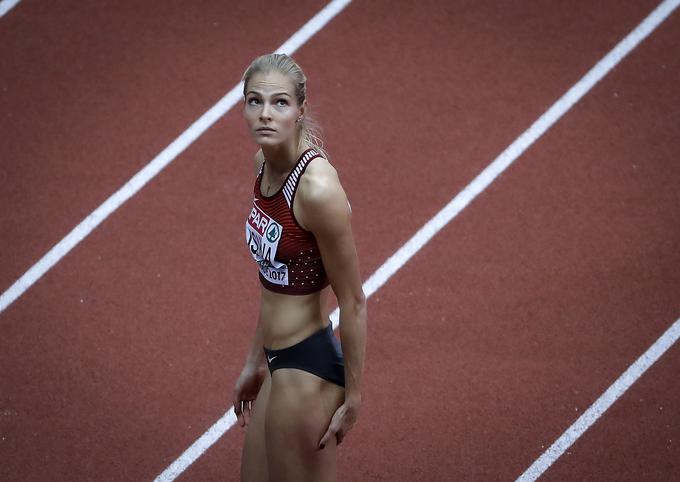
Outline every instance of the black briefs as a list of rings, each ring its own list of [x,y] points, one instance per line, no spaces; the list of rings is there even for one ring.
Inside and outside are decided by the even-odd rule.
[[[344,370],[344,360],[339,341],[333,335],[332,323],[327,326],[323,328],[301,341],[289,347],[272,351],[264,346],[264,350],[270,373],[280,368],[293,368],[306,371],[335,384],[345,387]]]

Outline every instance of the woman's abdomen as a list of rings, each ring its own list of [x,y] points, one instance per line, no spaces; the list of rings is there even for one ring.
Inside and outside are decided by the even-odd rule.
[[[308,295],[287,295],[272,292],[263,287],[262,291],[260,312],[264,345],[271,349],[281,349],[292,345],[306,338],[324,326],[328,323],[328,288]]]

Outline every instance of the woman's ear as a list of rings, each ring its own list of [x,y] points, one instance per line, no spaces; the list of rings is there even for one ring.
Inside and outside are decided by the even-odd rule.
[[[305,99],[302,104],[299,108],[298,118],[304,118],[305,112],[307,108],[307,100]]]

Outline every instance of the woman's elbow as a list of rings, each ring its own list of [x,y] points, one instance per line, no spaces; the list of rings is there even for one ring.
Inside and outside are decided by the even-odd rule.
[[[345,313],[353,315],[353,317],[357,317],[364,318],[366,314],[366,301],[367,299],[362,289],[357,292],[351,295],[353,296],[349,296],[339,304],[340,310]]]

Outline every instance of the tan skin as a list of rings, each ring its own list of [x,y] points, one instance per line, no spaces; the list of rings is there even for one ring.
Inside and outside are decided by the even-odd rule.
[[[356,422],[361,402],[360,388],[366,341],[366,301],[362,288],[356,251],[352,235],[349,204],[336,172],[327,160],[318,158],[310,163],[300,180],[293,206],[294,215],[302,227],[315,235],[331,286],[319,292],[300,296],[274,293],[262,287],[257,328],[244,366],[233,392],[234,407],[240,427],[247,426],[241,465],[241,480],[248,482],[282,481],[335,481],[335,449]],[[261,148],[255,159],[255,173],[266,162],[261,184],[262,192],[273,194],[279,189],[301,154],[298,148],[299,119],[304,117],[307,102],[297,105],[292,82],[280,72],[254,74],[247,86],[243,112],[251,134]],[[269,375],[262,347],[277,349],[288,347],[306,338],[329,323],[327,306],[330,288],[335,292],[340,310],[340,337],[345,360],[345,389],[302,370],[282,368]]]

